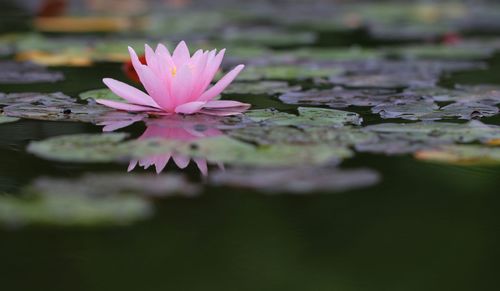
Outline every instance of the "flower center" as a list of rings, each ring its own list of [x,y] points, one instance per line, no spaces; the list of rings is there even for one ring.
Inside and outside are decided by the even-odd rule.
[[[171,70],[172,77],[175,77],[177,73],[177,69],[174,65],[173,69],[172,67]]]

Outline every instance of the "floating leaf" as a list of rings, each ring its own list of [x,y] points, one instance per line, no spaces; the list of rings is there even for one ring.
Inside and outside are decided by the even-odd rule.
[[[295,50],[281,52],[282,55],[286,55],[291,56],[298,59],[308,60],[325,61],[337,61],[360,60],[373,60],[377,59],[381,57],[381,53],[379,51],[370,49],[364,49],[357,47],[352,47],[354,48],[343,49],[327,48],[329,49],[315,48],[303,48]]]
[[[452,145],[448,146],[444,146],[436,149],[425,150],[419,151],[415,153],[415,158],[421,160],[444,163],[458,165],[496,165],[500,164],[500,148],[496,147],[489,147],[477,145]]]
[[[439,88],[441,87],[433,88],[419,88],[413,89],[409,92],[427,97],[429,97],[438,102],[460,102],[458,103],[476,102],[489,105],[495,105],[500,104],[500,86],[487,85],[469,86],[458,85],[453,89]]]
[[[28,151],[44,158],[62,161],[85,162],[107,162],[134,159],[139,159],[159,154],[172,153],[194,158],[202,158],[210,162],[216,163],[220,162],[230,164],[264,166],[278,166],[306,164],[321,164],[341,158],[349,157],[352,153],[344,147],[334,147],[319,145],[305,146],[285,145],[258,147],[224,136],[202,139],[190,142],[176,140],[156,139],[124,141],[125,135],[113,133],[97,135],[85,134],[56,137],[41,141],[33,142],[28,146]]]
[[[78,193],[78,195],[85,195],[91,197],[101,197],[126,194],[143,195],[149,197],[167,197],[179,195],[190,197],[195,196],[199,193],[200,189],[186,180],[184,176],[172,174],[165,174],[161,175],[153,174],[112,173],[101,173],[99,174],[87,174],[77,179],[45,178],[40,178],[36,180],[30,188],[33,191],[44,193],[50,193],[63,195],[69,193]]]
[[[337,75],[343,72],[341,68],[333,67],[302,66],[294,65],[278,65],[274,66],[252,66],[248,67],[238,76],[238,80],[243,81],[271,80],[282,80],[305,79],[327,77]]]
[[[43,158],[51,159],[61,161],[90,162],[107,162],[117,160],[129,154],[128,152],[118,152],[118,145],[125,139],[127,135],[123,133],[111,133],[109,134],[84,134],[63,136],[51,138],[42,141],[30,143],[27,150],[32,153]]]
[[[39,93],[27,92],[25,93],[14,93],[8,94],[0,93],[0,105],[7,105],[30,104],[44,106],[51,106],[61,104],[66,104],[75,103],[77,100],[61,93]]]
[[[232,28],[230,27],[223,32],[219,37],[224,41],[240,44],[258,44],[266,46],[271,46],[275,47],[310,44],[316,41],[316,35],[312,32],[297,32],[278,29],[271,27],[254,27],[242,29],[240,28]]]
[[[371,170],[366,169],[344,170],[333,168],[322,168],[298,167],[296,168],[272,168],[268,169],[242,168],[236,168],[224,171],[215,172],[210,178],[211,183],[218,186],[226,186],[247,188],[268,193],[279,193],[308,194],[318,192],[336,192],[359,188],[367,187],[377,183],[380,179],[378,174]]]
[[[6,116],[2,114],[0,114],[0,124],[9,123],[14,122],[19,120],[18,118],[10,117]]]
[[[305,127],[301,128],[286,126],[248,126],[230,131],[227,133],[232,137],[249,142],[261,145],[284,144],[328,144],[347,147],[357,144],[372,143],[376,143],[378,139],[377,135],[368,131],[364,131],[359,128],[345,127],[336,128],[326,127]]]
[[[244,116],[255,122],[285,126],[332,126],[330,127],[341,126],[346,124],[359,125],[362,123],[362,119],[357,113],[345,111],[330,109],[307,107],[299,107],[298,110],[299,116],[271,109],[250,110]]]
[[[386,103],[380,104],[372,108],[372,113],[378,113],[383,118],[398,118],[410,120],[438,120],[444,118],[457,117],[461,119],[476,119],[482,117],[488,117],[496,115],[499,111],[497,107],[473,102],[459,103],[453,103],[440,108],[438,105],[432,102],[410,102],[408,103]]]
[[[408,46],[396,48],[391,48],[385,49],[388,55],[402,58],[413,59],[424,59],[457,60],[476,60],[485,59],[489,57],[493,54],[494,50],[487,47],[475,47],[443,45],[419,45],[415,46]]]
[[[84,92],[79,94],[80,99],[87,100],[87,99],[91,99],[95,100],[100,99],[118,101],[124,102],[123,98],[122,98],[115,94],[110,90],[106,88],[104,89],[97,89]]]
[[[94,197],[76,194],[69,190],[67,193],[60,193],[56,194],[46,193],[40,196],[25,198],[19,198],[11,196],[0,196],[0,223],[9,226],[16,226],[28,224],[58,225],[65,226],[85,226],[108,225],[121,225],[126,224],[149,217],[152,211],[150,203],[142,198],[137,196],[116,196]]]
[[[321,90],[314,89],[306,91],[296,92],[288,92],[279,96],[279,99],[285,103],[289,104],[308,105],[319,105],[328,106],[334,108],[344,108],[350,106],[374,106],[382,103],[401,102],[408,100],[413,100],[418,99],[414,96],[409,96],[401,94],[398,94],[396,90],[388,89],[348,89],[340,87],[334,87],[333,89]]]
[[[399,72],[401,73],[387,74],[371,74],[363,75],[341,76],[330,77],[329,82],[336,85],[341,85],[353,88],[382,88],[393,89],[410,87],[414,88],[434,86],[438,80],[438,76],[423,74],[416,74],[409,72]]]
[[[42,105],[39,103],[22,103],[15,105],[11,105],[4,108],[5,114],[12,117],[41,120],[60,121],[69,121],[82,122],[99,123],[100,117],[111,111],[111,110],[103,106],[96,104],[65,103],[49,105]]]
[[[302,88],[299,86],[289,86],[288,82],[276,81],[262,81],[260,82],[237,82],[233,83],[227,87],[223,94],[233,94],[269,95],[273,95],[278,93],[282,93],[292,91],[297,91]]]
[[[59,72],[52,72],[47,70],[43,67],[30,63],[24,62],[0,61],[0,84],[24,84],[44,82],[55,82],[63,80],[64,78],[63,74]]]

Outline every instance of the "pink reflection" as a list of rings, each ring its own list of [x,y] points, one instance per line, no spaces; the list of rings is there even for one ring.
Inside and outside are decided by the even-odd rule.
[[[205,138],[218,136],[224,133],[215,127],[216,120],[210,118],[205,115],[192,115],[188,117],[179,115],[170,115],[152,119],[145,120],[147,128],[137,140],[158,139],[177,140],[179,141],[190,142]],[[162,154],[154,155],[131,161],[128,167],[129,172],[133,170],[138,166],[147,169],[153,165],[157,173],[161,173],[171,159],[178,168],[184,169],[190,164],[191,158],[204,177],[208,174],[208,164],[206,159],[200,158],[192,158],[174,151]],[[122,120],[118,119],[100,123],[105,126],[102,131],[111,131],[132,124],[132,119]],[[223,163],[217,163],[219,168],[224,169]]]

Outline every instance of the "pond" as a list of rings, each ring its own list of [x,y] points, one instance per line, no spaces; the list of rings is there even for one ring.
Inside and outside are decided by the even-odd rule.
[[[433,290],[495,290],[500,238],[500,6],[492,0],[470,4],[456,1],[433,3],[302,1],[237,1],[13,1],[0,4],[0,244],[2,290]],[[224,75],[241,63],[246,66],[220,96],[220,100],[190,112],[169,112],[151,107],[136,113],[108,107],[130,96],[102,81],[110,77],[143,90],[154,91],[130,60],[128,46],[134,48],[143,65],[153,66],[146,44],[165,43],[171,53],[185,39],[190,51],[227,48],[220,72],[213,71],[215,82],[227,80]],[[174,80],[185,73],[174,68],[165,80]]]

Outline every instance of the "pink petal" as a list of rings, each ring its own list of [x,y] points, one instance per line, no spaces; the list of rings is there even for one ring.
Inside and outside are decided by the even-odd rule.
[[[172,155],[172,157],[176,165],[181,169],[182,169],[186,168],[189,164],[190,158],[185,156],[179,155]]]
[[[219,109],[215,110],[205,109],[207,110],[203,109],[198,112],[199,113],[214,116],[229,116],[238,115],[242,114],[245,110],[240,110],[242,111],[232,109],[224,110]]]
[[[187,46],[185,42],[181,41],[177,46],[173,53],[172,59],[173,59],[175,66],[179,67],[183,65],[188,62],[190,58],[190,54]]]
[[[218,71],[223,59],[225,53],[225,49],[223,49],[216,55],[215,56],[216,51],[214,50],[210,52],[207,62],[205,70],[203,74],[202,88],[201,92],[207,91],[206,90],[214,78],[216,74]]]
[[[137,166],[138,160],[131,160],[128,167],[127,172],[130,172]]]
[[[143,105],[160,108],[159,107],[150,96],[146,94],[140,90],[125,83],[109,78],[104,78],[103,81],[104,83],[112,92],[128,101],[128,102],[140,105]]]
[[[172,98],[176,105],[182,104],[190,101],[189,99],[192,89],[193,89],[192,82],[193,77],[191,73],[191,69],[189,68],[188,63],[179,68],[176,76],[172,78],[172,83],[171,88]]]
[[[145,44],[145,55],[148,68],[149,66],[153,71],[153,72],[159,75],[161,74],[159,66],[160,64],[159,59],[158,61],[157,56],[153,50],[149,45]]]
[[[200,158],[196,158],[192,159],[194,160],[198,168],[202,174],[203,176],[207,176],[208,172],[208,168],[206,159]]]
[[[168,163],[168,162],[170,159],[170,155],[167,155],[163,157],[157,157],[154,163],[155,165],[156,173],[159,174],[161,173]]]
[[[191,102],[180,105],[175,108],[175,112],[177,113],[188,114],[192,114],[197,112],[201,110],[206,103],[207,102],[195,101],[193,102]]]
[[[215,100],[207,102],[204,108],[209,109],[221,109],[225,108],[232,109],[232,107],[242,107],[246,109],[250,108],[251,105],[249,104],[231,100]]]
[[[169,111],[173,109],[174,104],[172,98],[169,93],[167,87],[160,77],[154,74],[152,70],[148,67],[143,67],[142,72],[143,78],[141,81],[146,90],[155,102],[165,110]]]
[[[144,106],[125,103],[110,100],[98,99],[97,98],[96,102],[103,105],[116,109],[120,110],[137,112],[148,111],[158,111],[158,109],[156,108],[148,107]]]
[[[213,86],[202,94],[198,100],[201,101],[207,101],[211,100],[221,93],[236,77],[241,71],[245,66],[243,65],[238,65],[238,66],[228,73],[220,80]]]

